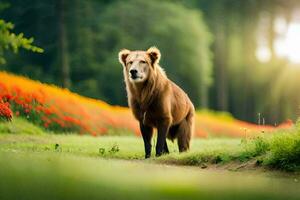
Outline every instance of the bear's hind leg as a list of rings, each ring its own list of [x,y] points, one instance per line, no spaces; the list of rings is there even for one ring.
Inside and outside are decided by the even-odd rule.
[[[189,150],[190,146],[190,141],[192,136],[193,128],[193,116],[194,115],[190,114],[179,124],[179,126],[177,130],[177,140],[178,144],[179,152],[184,152],[188,150]]]

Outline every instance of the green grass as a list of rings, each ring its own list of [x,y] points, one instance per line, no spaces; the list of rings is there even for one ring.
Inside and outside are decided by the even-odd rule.
[[[266,152],[264,162],[266,165],[279,169],[281,169],[289,171],[300,171],[300,132],[298,129],[298,131],[290,133],[282,134],[272,138],[273,139],[266,140]]]
[[[171,154],[156,158],[153,156],[148,162],[195,166],[199,166],[205,168],[214,165],[221,167],[229,163],[234,163],[232,170],[249,161],[253,161],[252,167],[260,166],[289,171],[299,171],[299,160],[300,156],[299,151],[299,133],[291,133],[287,134],[281,134],[274,137],[260,137],[252,140],[230,139],[223,138],[221,139],[214,138],[210,139],[193,139],[192,143],[192,147],[189,152],[180,154],[178,152],[176,143],[168,142]],[[64,135],[50,134],[34,135],[12,134],[0,134],[0,152],[40,153],[57,152],[61,154],[75,155],[87,157],[123,159],[126,160],[143,160],[144,156],[143,142],[141,138],[130,136],[111,136],[97,137],[73,135],[74,134]]]
[[[251,140],[231,139],[227,138],[193,139],[191,151],[187,153],[179,154],[177,148],[177,144],[169,142],[170,154],[159,158],[143,159],[144,155],[143,143],[141,138],[129,136],[109,136],[101,137],[83,136],[72,134],[56,134],[48,132],[21,119],[17,119],[12,123],[0,123],[0,199],[26,199],[30,200],[41,199],[137,199],[263,199],[300,199],[299,185],[299,174],[292,174],[273,172],[269,170],[256,170],[255,166],[261,165],[279,169],[298,171],[299,163],[299,133],[296,128],[288,133],[283,133],[270,137],[261,137]],[[232,172],[224,169],[237,169],[250,161],[258,164],[247,170]],[[208,168],[204,170],[200,168]]]
[[[39,135],[44,134],[45,132],[43,129],[31,123],[25,119],[21,118],[14,118],[11,122],[7,123],[3,122],[0,121],[0,134],[3,133],[20,134]]]
[[[186,199],[286,199],[299,199],[300,195],[299,187],[300,185],[295,177],[273,176],[259,175],[252,173],[246,173],[202,170],[198,168],[182,167],[163,165],[151,164],[147,162],[136,161],[112,160],[71,155],[58,152],[28,153],[21,152],[7,153],[0,153],[0,200],[27,199],[50,199],[74,199],[111,199]]]
[[[171,154],[157,158],[151,157],[150,162],[184,165],[199,166],[204,168],[210,165],[214,165],[221,166],[228,163],[242,164],[251,161],[257,166],[263,166],[281,170],[292,171],[300,171],[300,129],[296,127],[286,132],[276,133],[272,136],[262,136],[251,139],[215,138],[205,139],[192,139],[191,150],[187,153],[178,154],[177,144],[167,141]],[[47,133],[42,129],[22,119],[16,119],[11,123],[0,123],[0,151],[11,152],[59,152],[65,154],[79,155],[83,156],[122,159],[143,159],[144,155],[143,142],[141,138],[130,136],[115,136],[118,135],[101,137],[81,136],[74,134],[56,134],[49,132]],[[153,144],[153,156],[155,150]],[[152,143],[155,144],[155,138]]]

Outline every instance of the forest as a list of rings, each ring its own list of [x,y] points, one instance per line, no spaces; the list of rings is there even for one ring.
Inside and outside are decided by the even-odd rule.
[[[58,85],[85,96],[103,100],[113,105],[127,106],[122,70],[122,66],[118,63],[117,56],[118,51],[123,48],[144,50],[153,45],[157,46],[162,52],[161,64],[171,79],[183,88],[191,98],[197,109],[207,109],[227,112],[239,119],[257,123],[260,117],[267,124],[276,125],[288,119],[296,120],[299,113],[300,94],[298,90],[300,70],[299,41],[300,27],[299,0],[210,0],[192,0],[188,1],[180,0],[149,1],[137,0],[88,0],[84,1],[54,0],[41,1],[37,0],[5,0],[0,3],[0,19],[13,24],[13,30],[16,34],[23,33],[24,37],[33,39],[35,53],[20,49],[16,55],[12,44],[11,51],[0,50],[1,63],[0,69],[47,83]]]

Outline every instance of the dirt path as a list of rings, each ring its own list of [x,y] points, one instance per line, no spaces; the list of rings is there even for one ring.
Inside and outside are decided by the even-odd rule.
[[[180,165],[172,163],[162,162],[155,160],[151,160],[135,159],[133,160],[123,159],[107,158],[104,160],[111,161],[120,161],[129,163],[147,165],[151,166],[160,167],[163,169],[170,168],[181,170],[191,170],[195,172],[205,173],[209,174],[213,173],[214,174],[222,174],[254,176],[260,176],[272,178],[281,178],[290,180],[296,183],[300,182],[300,172],[288,172],[276,170],[265,167],[259,166],[256,164],[256,160],[251,160],[247,162],[230,162],[226,164],[207,164],[199,166]]]

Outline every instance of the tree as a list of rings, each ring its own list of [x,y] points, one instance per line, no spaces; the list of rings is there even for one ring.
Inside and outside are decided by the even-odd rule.
[[[16,34],[12,32],[14,27],[12,23],[4,21],[3,19],[0,19],[0,64],[4,64],[6,61],[4,57],[4,52],[7,50],[12,50],[16,54],[19,50],[21,48],[35,52],[42,53],[43,49],[40,48],[33,45],[32,46],[33,40],[33,38],[25,38],[23,34],[23,33]]]
[[[66,88],[70,88],[71,84],[70,75],[70,67],[68,51],[67,29],[66,26],[66,11],[67,5],[65,0],[58,0],[57,5],[59,20],[59,42],[60,56],[59,54],[61,68],[62,76],[62,86]]]

